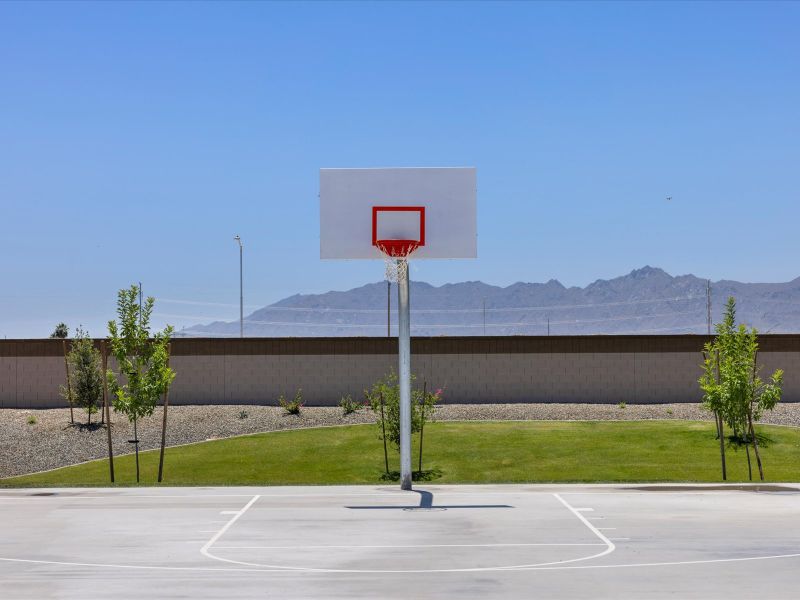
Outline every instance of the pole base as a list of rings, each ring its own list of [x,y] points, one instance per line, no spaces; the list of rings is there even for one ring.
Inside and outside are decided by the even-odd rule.
[[[401,488],[402,490],[411,491],[412,489],[412,479],[410,474],[402,478],[401,483]]]

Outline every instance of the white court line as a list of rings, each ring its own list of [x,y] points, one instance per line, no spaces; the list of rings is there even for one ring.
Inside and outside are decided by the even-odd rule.
[[[236,512],[234,516],[200,549],[200,553],[207,557],[215,560],[219,560],[227,562],[234,562],[211,555],[208,550],[254,503],[260,498],[260,495],[254,495],[251,499],[243,508]]]
[[[541,546],[545,547],[554,546],[605,546],[605,544],[599,543],[488,543],[486,544],[421,544],[399,545],[298,545],[276,546],[227,546],[219,545],[215,548],[222,549],[297,549],[303,550],[308,549],[389,549],[412,548],[431,548],[482,547],[537,547]]]
[[[258,563],[221,558],[211,553],[209,549],[227,530],[252,504],[258,497],[253,498],[242,510],[238,515],[204,546],[202,554],[213,559],[249,567],[278,571],[288,571],[322,573],[410,573],[450,573],[518,570],[523,569],[528,570],[537,567],[544,567],[554,565],[561,565],[599,558],[615,551],[615,545],[595,527],[579,512],[557,494],[552,494],[563,505],[589,528],[603,543],[606,547],[602,552],[578,558],[537,563],[517,565],[482,567],[431,569],[340,569],[307,567]]]
[[[32,501],[55,500],[82,500],[105,499],[123,499],[121,500],[142,498],[151,499],[184,499],[188,498],[192,499],[213,498],[234,498],[251,497],[253,494],[207,494],[177,495],[154,495],[132,494],[126,494],[106,496],[66,495],[55,494],[51,496],[25,495],[15,496],[0,496],[0,500],[19,500]]]
[[[740,562],[777,559],[796,558],[800,557],[800,553],[775,555],[748,557],[742,557],[719,559],[703,559],[687,561],[656,562],[648,563],[613,564],[597,565],[574,565],[559,567],[537,567],[525,569],[516,569],[520,571],[553,570],[596,569],[634,568],[647,567],[678,566]]]
[[[581,559],[576,559],[564,561],[555,561],[550,565],[578,562],[582,560],[587,560],[604,556],[614,552],[616,548],[615,544],[587,519],[579,510],[574,508],[556,492],[552,495],[583,522],[600,540],[606,544],[607,548],[602,552],[592,556]],[[520,567],[523,568],[531,568],[529,567]]]
[[[285,573],[295,574],[303,572],[295,569],[284,568],[280,569],[213,567],[175,567],[159,565],[132,565],[126,564],[74,562],[30,559],[0,557],[0,562],[47,565],[70,567],[80,567],[164,571],[197,572],[264,574]],[[516,573],[546,570],[601,569],[696,565],[796,558],[800,558],[800,552],[791,554],[776,555],[684,561],[598,565],[585,565],[553,566],[509,569],[503,567],[483,569],[487,571],[502,571]],[[331,571],[330,574],[343,573],[352,573],[352,571]]]

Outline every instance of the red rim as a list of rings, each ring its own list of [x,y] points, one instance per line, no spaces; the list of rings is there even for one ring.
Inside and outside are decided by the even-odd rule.
[[[397,258],[406,257],[416,250],[420,246],[420,242],[416,240],[392,239],[394,240],[377,240],[375,244],[386,256]]]

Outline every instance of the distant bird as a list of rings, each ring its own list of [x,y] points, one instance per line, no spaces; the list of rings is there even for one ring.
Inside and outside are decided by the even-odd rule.
[[[666,199],[667,201],[671,201],[672,200],[672,196],[667,196]]]

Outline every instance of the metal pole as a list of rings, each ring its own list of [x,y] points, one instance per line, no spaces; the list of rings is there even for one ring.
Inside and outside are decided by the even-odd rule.
[[[707,296],[707,331],[708,335],[711,335],[712,324],[711,323],[712,318],[711,313],[712,312],[711,307],[711,289],[710,280],[707,280],[707,290],[706,288]]]
[[[390,325],[391,321],[390,317],[391,307],[390,303],[391,285],[391,281],[387,279],[387,337],[391,337],[391,327]]]
[[[483,299],[483,334],[485,337],[486,333],[486,301],[487,300]]]
[[[240,252],[240,338],[243,338],[243,246],[242,241],[238,233],[233,239],[238,243]]]
[[[399,350],[399,367],[398,371],[400,399],[400,455],[401,489],[406,490],[412,490],[411,451],[411,376],[410,319],[409,282],[408,264],[402,264],[406,259],[398,259],[398,280]]]
[[[139,324],[141,328],[142,322],[142,285],[140,281],[139,284]]]
[[[243,247],[240,241],[240,300],[240,337],[243,337]]]

